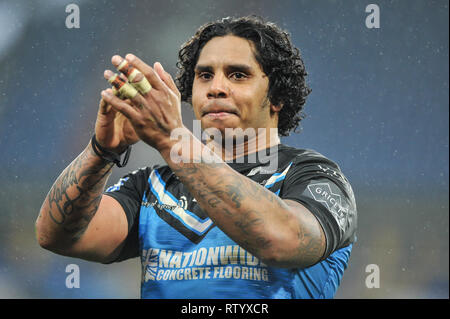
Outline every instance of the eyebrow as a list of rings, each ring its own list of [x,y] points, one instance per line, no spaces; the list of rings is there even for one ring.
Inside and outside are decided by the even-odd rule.
[[[253,68],[245,64],[229,64],[231,65],[226,65],[225,68],[228,72],[234,72],[238,71],[246,73],[253,73]],[[208,72],[212,73],[213,71],[213,67],[209,65],[197,65],[194,70],[194,72],[199,73],[204,72]]]

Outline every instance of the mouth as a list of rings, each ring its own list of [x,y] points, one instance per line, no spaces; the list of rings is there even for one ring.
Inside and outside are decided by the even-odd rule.
[[[205,107],[202,113],[202,117],[205,117],[215,119],[219,119],[231,116],[239,116],[239,112],[233,108],[225,105],[220,105],[214,104]]]
[[[224,112],[221,111],[217,112],[211,112],[204,114],[204,116],[202,117],[213,119],[221,119],[232,116],[236,116],[236,113],[228,112]]]

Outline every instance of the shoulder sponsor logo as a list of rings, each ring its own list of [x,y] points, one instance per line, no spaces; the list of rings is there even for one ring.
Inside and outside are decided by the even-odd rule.
[[[337,171],[328,167],[325,167],[319,164],[318,167],[322,172],[330,176],[338,178],[342,178],[342,175]]]
[[[348,207],[344,207],[342,203],[341,195],[333,193],[329,184],[327,183],[317,183],[308,185],[308,189],[311,194],[316,201],[324,204],[333,215],[336,219],[340,228],[344,230],[345,228],[349,210]]]

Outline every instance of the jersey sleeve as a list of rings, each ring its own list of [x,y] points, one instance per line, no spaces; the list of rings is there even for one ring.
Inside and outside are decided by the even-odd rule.
[[[128,233],[125,244],[118,258],[111,262],[117,262],[132,258],[139,256],[138,228],[139,222],[139,213],[143,197],[146,189],[150,168],[143,168],[132,172],[119,179],[117,183],[109,187],[105,190],[104,195],[110,196],[117,200],[124,210],[128,223]]]
[[[280,194],[280,198],[294,200],[300,203],[308,209],[317,219],[321,225],[326,238],[326,248],[322,260],[325,259],[336,250],[352,243],[356,240],[357,212],[354,195],[351,187],[348,181],[340,171],[339,167],[335,163],[324,161],[322,162],[294,163],[288,173],[282,187]]]

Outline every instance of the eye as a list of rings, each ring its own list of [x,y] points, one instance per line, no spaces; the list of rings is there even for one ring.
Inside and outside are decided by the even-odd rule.
[[[235,72],[231,74],[230,77],[236,80],[242,80],[248,77],[247,76],[245,73],[239,72]]]
[[[211,73],[206,72],[202,72],[198,74],[198,78],[200,79],[207,80],[213,79],[211,78],[213,77]]]

